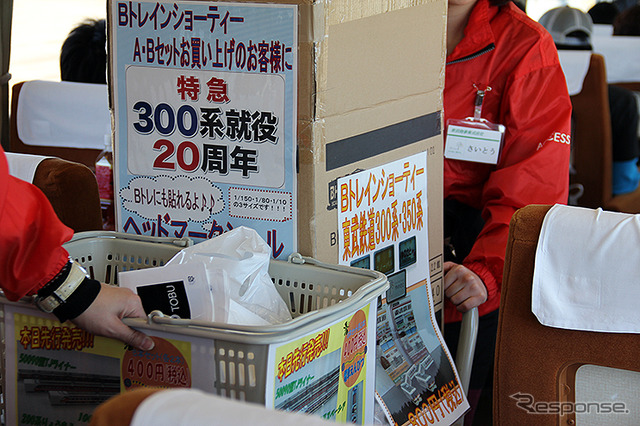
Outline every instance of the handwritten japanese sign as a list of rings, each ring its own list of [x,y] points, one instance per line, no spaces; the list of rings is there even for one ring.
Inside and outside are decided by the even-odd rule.
[[[422,152],[401,160],[338,179],[339,202],[338,207],[340,263],[350,265],[368,264],[372,268],[389,275],[405,268],[407,273],[407,287],[428,278],[428,264],[418,259],[428,259],[427,204],[427,182],[426,153]]]
[[[118,231],[157,236],[192,237],[196,243],[242,225],[256,229],[272,247],[274,257],[285,256],[296,250],[296,181],[295,176],[297,60],[297,7],[292,5],[197,2],[111,1],[109,22],[115,125],[115,179]]]

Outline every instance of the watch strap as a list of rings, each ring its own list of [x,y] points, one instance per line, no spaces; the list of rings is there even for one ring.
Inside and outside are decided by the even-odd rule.
[[[42,311],[47,313],[51,313],[62,304],[66,302],[73,293],[77,289],[87,276],[85,269],[75,262],[71,262],[71,266],[68,275],[62,284],[49,295],[45,297],[36,296],[35,301],[36,306]]]

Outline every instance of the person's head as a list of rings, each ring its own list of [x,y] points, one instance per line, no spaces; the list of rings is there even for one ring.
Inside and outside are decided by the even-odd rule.
[[[512,0],[515,5],[522,11],[526,13],[526,6],[524,1],[522,0]]]
[[[99,83],[106,84],[106,68],[107,64],[106,41],[106,28],[104,19],[96,20],[90,19],[85,21],[71,31],[65,40],[61,48],[60,61],[61,80],[66,81],[89,83]]]
[[[489,3],[493,6],[502,6],[512,1],[510,0],[489,0]]]
[[[638,0],[613,0],[617,7],[619,12],[622,12],[638,4]]]
[[[461,6],[474,4],[478,1],[476,0],[448,0],[449,7],[450,6]],[[501,6],[506,4],[512,1],[513,0],[489,0],[490,5],[495,6]]]
[[[549,10],[539,19],[539,23],[550,33],[558,49],[585,50],[591,50],[591,36],[593,28],[593,22],[588,14],[578,9],[567,6],[563,6]]]
[[[640,36],[640,4],[639,4],[627,9],[619,14],[613,22],[613,35],[636,36]]]
[[[613,2],[603,1],[595,4],[588,12],[594,24],[607,24],[611,25],[614,21],[619,12],[618,8]]]

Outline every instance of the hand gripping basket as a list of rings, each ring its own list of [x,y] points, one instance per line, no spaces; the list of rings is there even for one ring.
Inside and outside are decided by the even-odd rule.
[[[150,315],[147,321],[140,319],[127,319],[127,323],[148,333],[160,332],[172,335],[202,338],[213,341],[213,357],[210,361],[214,363],[213,391],[218,394],[238,399],[275,406],[273,393],[278,393],[273,384],[283,380],[282,362],[286,360],[287,345],[296,341],[308,343],[305,339],[314,338],[332,325],[345,330],[342,340],[348,339],[347,322],[356,312],[364,310],[368,313],[366,322],[369,344],[363,351],[369,354],[366,358],[370,375],[375,369],[375,313],[378,299],[388,287],[387,277],[379,272],[343,266],[325,264],[313,259],[294,254],[286,261],[270,260],[269,273],[277,289],[289,308],[293,319],[283,324],[264,326],[247,326],[175,319],[161,315]],[[86,232],[78,234],[65,246],[72,258],[81,263],[94,278],[109,283],[117,283],[117,271],[161,266],[182,248],[191,244],[189,239],[154,238],[111,232]],[[335,371],[347,368],[344,357],[338,357],[335,365],[313,370],[316,377],[322,376],[325,370]],[[373,406],[373,391],[366,395],[367,410]],[[292,372],[297,368],[287,364]],[[373,388],[373,377],[368,385]]]

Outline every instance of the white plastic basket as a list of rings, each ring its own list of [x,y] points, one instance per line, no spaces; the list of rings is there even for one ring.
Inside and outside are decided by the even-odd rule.
[[[106,231],[77,232],[72,239],[64,246],[75,261],[83,265],[90,277],[105,283],[117,285],[117,272],[162,266],[167,262],[181,249],[193,245],[193,241],[188,238],[153,237]]]
[[[267,380],[267,362],[269,345],[291,341],[303,337],[369,305],[375,309],[377,300],[388,287],[386,276],[376,271],[322,263],[314,259],[294,254],[286,261],[270,260],[269,273],[277,289],[291,311],[293,320],[283,324],[264,326],[246,326],[187,320],[174,319],[160,315],[151,315],[147,321],[140,319],[126,319],[128,324],[137,328],[213,339],[215,343],[215,360],[216,366],[215,389],[218,394],[258,403],[265,403],[265,387]],[[191,244],[189,239],[158,238],[144,237],[129,234],[101,231],[80,233],[64,246],[73,258],[84,266],[93,277],[104,282],[117,283],[116,275],[118,271],[161,266],[182,248]],[[375,330],[375,322],[366,324]]]

